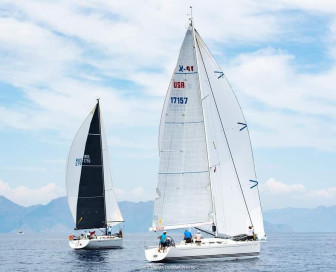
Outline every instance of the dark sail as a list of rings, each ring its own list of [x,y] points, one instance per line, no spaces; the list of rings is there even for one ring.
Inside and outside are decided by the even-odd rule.
[[[102,228],[106,226],[105,204],[104,183],[102,149],[101,130],[100,117],[99,102],[98,102],[94,112],[86,142],[84,154],[82,160],[82,167],[80,179],[77,206],[76,225],[76,229]]]

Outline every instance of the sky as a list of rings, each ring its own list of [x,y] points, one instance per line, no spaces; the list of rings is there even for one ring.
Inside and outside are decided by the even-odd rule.
[[[99,98],[109,144],[110,165],[118,200],[143,201],[154,199],[159,159],[157,147],[159,120],[165,95],[188,24],[189,5],[193,6],[194,25],[225,73],[240,103],[249,126],[263,209],[291,207],[312,208],[321,205],[336,205],[336,0],[224,0],[198,1],[172,0],[166,1],[144,0],[135,1],[125,0],[25,0],[0,0],[0,194],[21,205],[44,204],[55,198],[65,195],[65,164],[74,135]]]

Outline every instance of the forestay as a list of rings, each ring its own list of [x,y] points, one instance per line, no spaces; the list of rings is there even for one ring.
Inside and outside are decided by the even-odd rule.
[[[164,107],[161,118],[159,142],[160,162],[152,228],[155,229],[167,229],[208,224],[213,222],[211,195],[204,121],[201,102],[193,34],[192,27],[189,27],[180,51],[178,62],[171,80],[165,101]]]

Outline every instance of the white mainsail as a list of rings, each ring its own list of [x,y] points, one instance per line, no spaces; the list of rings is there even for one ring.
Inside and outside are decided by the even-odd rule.
[[[161,130],[159,138],[160,163],[158,176],[157,195],[155,201],[154,215],[152,229],[165,229],[208,224],[213,223],[211,194],[205,131],[203,114],[202,110],[198,76],[196,58],[194,44],[194,36],[192,28],[189,27],[181,49],[177,65],[170,83],[161,119]]]
[[[68,202],[74,220],[76,223],[77,213],[77,207],[81,173],[82,171],[82,162],[91,122],[95,111],[98,104],[97,104],[90,113],[78,131],[73,141],[69,154],[66,172],[66,182]],[[116,225],[117,224],[124,221],[119,208],[114,192],[110,170],[109,165],[108,149],[105,132],[102,119],[100,120],[101,127],[101,144],[103,161],[104,183],[105,210],[106,216],[106,224]]]
[[[168,90],[161,118],[159,141],[160,162],[157,192],[155,203],[152,229],[160,229],[176,228],[184,226],[195,226],[208,223],[216,224],[218,234],[236,235],[247,232],[248,226],[253,225],[256,232],[261,239],[264,235],[264,230],[258,189],[250,140],[245,119],[235,96],[223,73],[197,32],[189,25],[180,53],[177,65]]]

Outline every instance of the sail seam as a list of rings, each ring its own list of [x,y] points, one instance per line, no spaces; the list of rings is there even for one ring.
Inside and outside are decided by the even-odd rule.
[[[105,196],[92,196],[90,197],[77,197],[80,198],[100,198]]]
[[[204,123],[204,121],[196,121],[192,122],[165,122],[165,124],[193,124]]]
[[[158,173],[159,174],[194,174],[201,173],[205,173],[209,172],[207,169],[206,171],[202,171],[188,172],[174,172],[168,173],[170,172]]]

